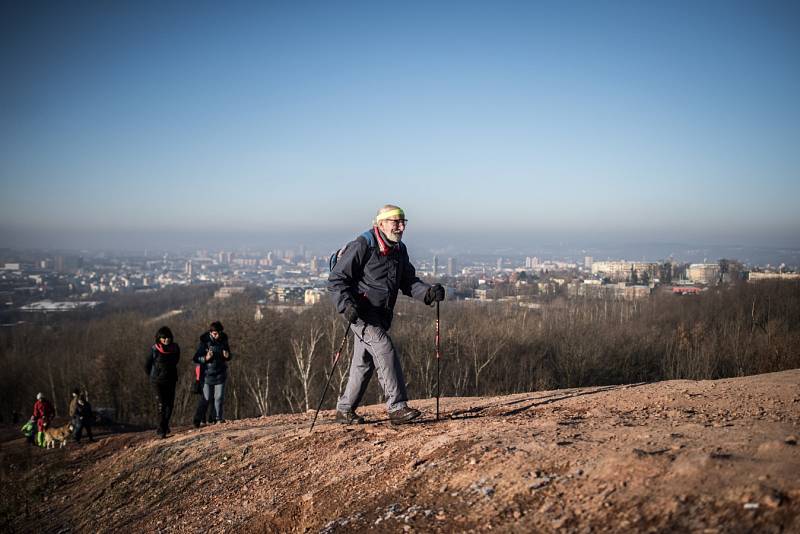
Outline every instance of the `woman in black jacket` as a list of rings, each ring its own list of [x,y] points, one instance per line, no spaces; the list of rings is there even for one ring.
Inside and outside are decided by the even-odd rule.
[[[151,349],[145,364],[145,369],[150,379],[158,405],[159,421],[157,433],[163,439],[170,433],[169,422],[173,411],[176,385],[178,376],[176,367],[180,357],[180,348],[173,340],[172,331],[164,325],[156,332],[155,341]]]
[[[198,428],[205,419],[207,408],[212,397],[214,401],[214,419],[218,422],[224,422],[223,408],[225,385],[227,377],[227,363],[231,358],[227,335],[223,331],[223,326],[219,321],[215,321],[210,324],[209,331],[200,336],[200,343],[192,361],[201,366],[202,394],[199,399],[194,419],[194,426]]]

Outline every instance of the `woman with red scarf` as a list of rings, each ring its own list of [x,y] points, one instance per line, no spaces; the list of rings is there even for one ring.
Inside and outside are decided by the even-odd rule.
[[[169,422],[173,410],[176,385],[178,376],[177,366],[180,356],[180,348],[173,340],[172,331],[164,325],[156,332],[155,341],[146,360],[145,369],[150,379],[158,405],[159,421],[157,432],[159,437],[164,438],[170,433]]]

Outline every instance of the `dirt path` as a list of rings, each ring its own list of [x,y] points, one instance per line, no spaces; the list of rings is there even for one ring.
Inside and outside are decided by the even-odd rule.
[[[373,424],[347,427],[330,423],[332,412],[323,413],[313,434],[308,433],[309,415],[285,415],[237,421],[200,429],[179,429],[168,440],[156,440],[149,431],[104,437],[97,443],[50,451],[27,448],[17,440],[2,445],[3,485],[15,488],[13,507],[4,507],[3,530],[28,531],[32,516],[46,532],[108,532],[123,529],[152,532],[389,531],[617,532],[621,531],[800,532],[800,370],[744,378],[714,381],[680,381],[530,393],[503,397],[443,399],[443,420],[433,421],[434,400],[414,402],[426,413],[421,423],[396,428],[386,423],[381,406],[371,406],[362,411]]]

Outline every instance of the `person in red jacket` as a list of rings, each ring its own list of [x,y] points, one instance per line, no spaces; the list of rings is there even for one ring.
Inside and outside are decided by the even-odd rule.
[[[37,426],[36,443],[41,446],[44,446],[44,430],[49,424],[55,413],[53,406],[44,396],[40,391],[36,397],[37,399],[34,405],[31,420],[35,422]],[[32,442],[33,432],[28,442]]]

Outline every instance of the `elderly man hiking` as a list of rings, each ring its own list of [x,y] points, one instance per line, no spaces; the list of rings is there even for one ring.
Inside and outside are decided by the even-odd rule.
[[[341,250],[329,276],[328,289],[332,294],[337,309],[351,325],[354,335],[354,349],[347,385],[337,404],[336,421],[345,424],[363,423],[364,419],[355,412],[361,401],[375,368],[378,372],[378,379],[386,397],[391,424],[409,423],[421,413],[407,404],[407,391],[399,358],[391,339],[387,333],[391,325],[394,306],[399,292],[429,304],[445,298],[444,288],[438,284],[431,286],[417,278],[414,266],[410,263],[406,247],[401,241],[407,222],[403,210],[393,205],[386,205],[378,211],[373,227],[348,244]]]

